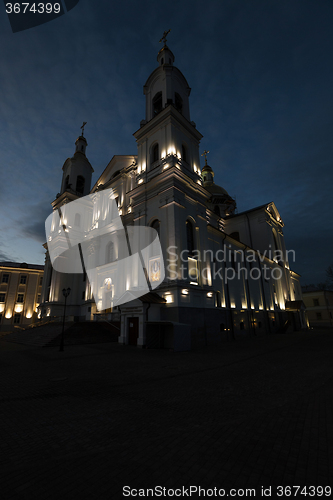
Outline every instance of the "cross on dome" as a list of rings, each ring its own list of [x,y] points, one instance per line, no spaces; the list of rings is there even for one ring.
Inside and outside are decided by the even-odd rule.
[[[159,42],[160,44],[163,40],[164,43],[164,47],[165,45],[166,47],[167,35],[170,33],[171,29],[167,30],[169,31],[164,31],[163,35]]]
[[[84,135],[84,128],[87,123],[88,122],[83,122],[83,124],[80,128],[82,129],[82,138]]]
[[[207,162],[207,153],[208,155],[210,151],[204,150],[203,154],[200,155],[205,157],[205,166],[208,165]]]

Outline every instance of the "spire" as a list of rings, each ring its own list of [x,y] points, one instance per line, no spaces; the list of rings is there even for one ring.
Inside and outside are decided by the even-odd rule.
[[[205,157],[205,165],[202,170],[203,187],[204,186],[205,187],[214,183],[214,172],[212,168],[208,165],[207,160],[207,153],[208,155],[210,151],[204,150],[203,154],[200,155]]]
[[[172,52],[168,47],[166,43],[167,39],[167,35],[170,33],[171,29],[167,30],[169,31],[164,31],[163,35],[159,42],[164,44],[162,48],[158,53],[157,60],[160,66],[165,64],[170,65],[174,64],[173,63],[175,58],[173,53]]]
[[[84,136],[84,128],[87,123],[88,122],[83,122],[83,124],[80,128],[82,129],[82,133],[81,136],[78,137],[75,143],[76,146],[75,153],[77,153],[79,152],[85,155],[87,144],[87,142]]]

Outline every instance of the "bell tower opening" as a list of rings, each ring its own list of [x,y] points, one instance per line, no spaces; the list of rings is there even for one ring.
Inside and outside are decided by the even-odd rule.
[[[162,101],[162,93],[161,91],[157,93],[156,93],[153,99],[153,115],[155,116],[162,111],[162,106],[163,108]]]

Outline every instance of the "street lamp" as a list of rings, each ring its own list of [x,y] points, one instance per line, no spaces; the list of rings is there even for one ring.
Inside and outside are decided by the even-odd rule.
[[[65,287],[62,291],[64,298],[65,296],[64,312],[63,321],[61,338],[60,347],[59,351],[64,351],[64,332],[65,322],[66,308],[66,304],[67,298],[69,295],[71,291],[71,289],[69,288],[65,289]]]

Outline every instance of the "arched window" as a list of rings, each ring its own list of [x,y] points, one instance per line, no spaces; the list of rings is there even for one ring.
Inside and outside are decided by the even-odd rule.
[[[152,150],[151,159],[151,163],[153,163],[159,160],[159,146],[157,142],[153,147]]]
[[[83,194],[84,190],[85,182],[85,180],[83,176],[79,175],[77,178],[76,187],[76,191],[81,194]]]
[[[160,223],[158,219],[156,219],[152,222],[151,227],[156,230],[159,236],[160,236]]]
[[[188,161],[187,158],[187,149],[185,145],[183,143],[182,148],[182,160],[186,162]]]
[[[80,227],[81,217],[79,213],[76,213],[75,216],[74,222],[74,226]]]
[[[230,237],[238,241],[240,241],[240,239],[239,232],[234,232],[230,234]]]
[[[153,116],[156,116],[161,110],[162,112],[162,92],[158,92],[154,97],[152,102],[153,106]]]
[[[175,93],[175,108],[181,113],[182,113],[183,107],[183,102],[181,96],[177,93]]]
[[[215,205],[214,209],[214,213],[220,217],[220,209],[218,205]]]
[[[187,249],[190,255],[193,253],[194,249],[194,242],[193,227],[192,223],[188,220],[186,222],[186,226],[187,244]]]

